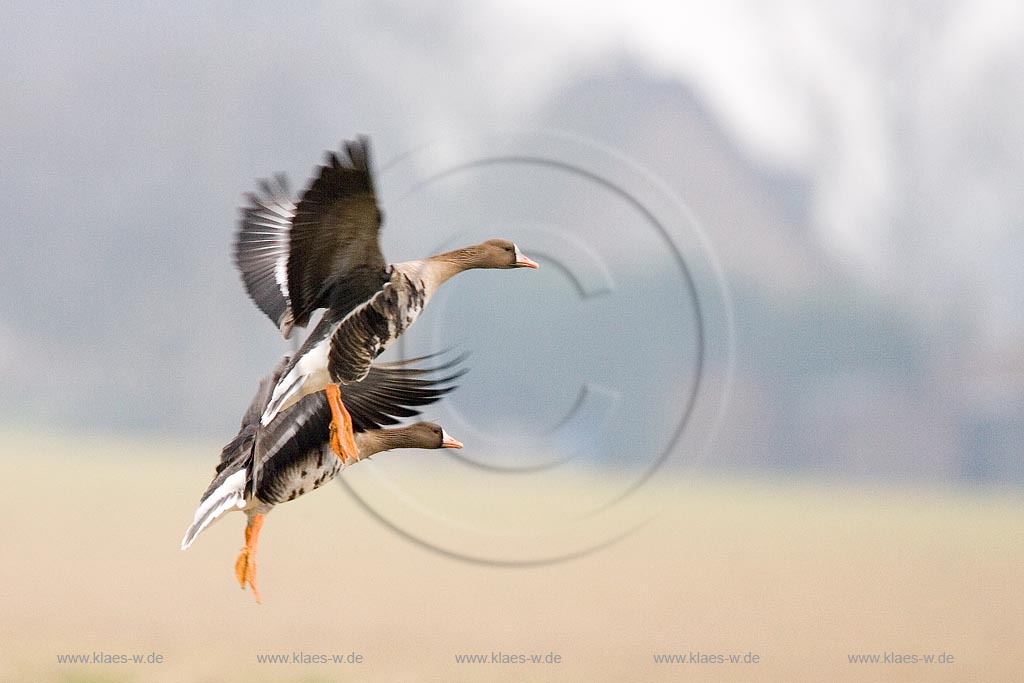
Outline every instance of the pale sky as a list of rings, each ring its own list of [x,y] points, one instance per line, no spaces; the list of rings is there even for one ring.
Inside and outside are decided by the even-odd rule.
[[[595,135],[617,135],[652,81],[683,98],[691,92],[728,137],[752,176],[787,170],[806,187],[798,236],[880,298],[898,299],[940,331],[951,317],[964,315],[975,342],[1005,348],[1024,336],[1023,275],[1014,255],[1022,252],[1024,121],[1024,3],[998,1],[923,3],[896,11],[887,3],[820,3],[811,0],[599,3],[496,0],[461,4],[324,3],[313,8],[204,5],[186,13],[173,6],[127,4],[100,12],[84,6],[9,3],[0,9],[0,23],[11,28],[0,47],[2,174],[8,198],[0,276],[7,298],[0,316],[0,372],[35,391],[25,414],[43,414],[59,379],[46,374],[54,357],[68,358],[89,387],[116,383],[128,401],[158,414],[158,401],[137,369],[155,369],[168,357],[183,367],[166,389],[203,399],[178,403],[181,422],[200,421],[220,389],[203,384],[204,333],[254,345],[229,358],[225,373],[250,374],[276,346],[239,332],[261,324],[239,289],[228,255],[238,202],[255,178],[283,170],[301,185],[323,149],[356,132],[372,133],[381,162],[418,146],[466,132],[537,126],[564,89],[633,64],[621,92],[598,93],[591,105]],[[120,402],[101,403],[102,419],[119,420]],[[669,160],[691,164],[689,149],[668,149]],[[124,362],[115,372],[105,366],[112,357]]]

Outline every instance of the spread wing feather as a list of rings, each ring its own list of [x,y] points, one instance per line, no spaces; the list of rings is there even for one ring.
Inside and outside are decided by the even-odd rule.
[[[330,152],[316,177],[298,202],[291,228],[287,264],[287,283],[294,325],[304,326],[315,309],[329,307],[342,316],[371,297],[387,281],[386,266],[379,244],[379,232],[383,216],[377,204],[369,162],[369,140],[361,136],[357,141],[344,143],[344,154]]]
[[[467,368],[455,369],[466,360],[464,354],[434,367],[412,367],[435,356],[426,356],[395,362],[372,365],[363,382],[346,385],[342,391],[342,399],[352,418],[354,432],[362,432],[396,424],[403,418],[419,415],[417,408],[436,402],[456,387],[453,382],[467,372]],[[321,391],[305,397],[261,430],[256,448],[257,467],[261,468],[270,459],[287,461],[325,444],[328,440],[331,414],[325,393]],[[259,413],[254,416],[252,424],[259,424]]]
[[[250,453],[262,413],[271,396],[272,392],[289,360],[286,356],[272,373],[261,380],[256,393],[243,416],[238,434],[223,448],[216,471],[219,474],[225,469],[244,461]],[[216,480],[211,485],[211,489],[215,488]]]
[[[453,370],[465,361],[465,355],[461,355],[445,363],[428,368],[409,367],[431,357],[421,357],[392,363],[372,365],[364,381],[344,387],[342,397],[346,407],[352,417],[354,431],[366,431],[396,424],[400,418],[417,416],[421,411],[414,409],[435,402],[455,388],[452,383],[468,371],[465,367]],[[436,377],[440,373],[446,373],[440,377]]]
[[[248,194],[248,206],[244,207],[234,246],[234,259],[250,299],[283,331],[293,325],[286,272],[291,228],[297,207],[292,201],[286,177],[280,174],[271,181],[263,180],[259,182],[260,194]]]

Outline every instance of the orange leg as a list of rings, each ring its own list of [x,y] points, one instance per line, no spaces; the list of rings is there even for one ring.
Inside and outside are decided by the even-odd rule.
[[[251,519],[245,530],[245,546],[241,551],[236,561],[235,568],[235,575],[243,591],[247,582],[251,586],[257,603],[261,602],[259,593],[256,583],[256,554],[259,534],[263,524],[265,515],[260,513]]]
[[[332,413],[332,420],[330,426],[330,441],[332,449],[343,463],[350,461],[354,462],[359,460],[358,449],[354,441],[353,430],[351,416],[343,404],[339,386],[335,384],[328,384],[325,390]]]

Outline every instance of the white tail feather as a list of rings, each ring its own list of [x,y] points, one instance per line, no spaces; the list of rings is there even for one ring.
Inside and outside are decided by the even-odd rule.
[[[227,512],[245,507],[244,491],[246,480],[246,470],[240,470],[226,478],[223,483],[201,502],[195,514],[193,523],[186,532],[181,543],[181,549],[185,550],[189,547],[200,532]]]

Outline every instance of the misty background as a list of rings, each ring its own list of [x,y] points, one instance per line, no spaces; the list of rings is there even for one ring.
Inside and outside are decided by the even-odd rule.
[[[421,146],[448,139],[457,158],[459,136],[512,128],[562,131],[617,151],[660,179],[692,210],[710,244],[726,285],[733,324],[731,369],[712,365],[708,381],[731,386],[700,466],[711,470],[808,474],[833,479],[1019,485],[1024,481],[1024,190],[1024,6],[1007,2],[859,3],[780,2],[561,4],[526,0],[482,3],[235,5],[5,5],[0,20],[8,28],[0,48],[0,171],[5,201],[0,254],[0,426],[13,430],[119,433],[227,442],[260,379],[290,347],[246,297],[230,258],[239,207],[257,179],[281,170],[301,189],[325,150],[358,133],[371,134],[378,168]],[[680,292],[655,245],[633,244],[627,228],[578,195],[536,190],[487,201],[494,177],[404,209],[383,192],[385,257],[395,261],[423,256],[420,250],[466,228],[498,237],[502,226],[555,220],[607,254],[617,254],[617,294],[598,317],[577,313],[570,280],[548,261],[538,273],[473,273],[451,283],[447,342],[475,354],[452,406],[484,430],[548,430],[573,404],[581,376],[599,375],[618,388],[621,415],[605,435],[620,462],[645,459],[622,446],[648,438],[678,406],[693,331],[675,311]],[[650,336],[642,354],[636,352],[636,331]],[[423,335],[445,325],[434,316]]]

